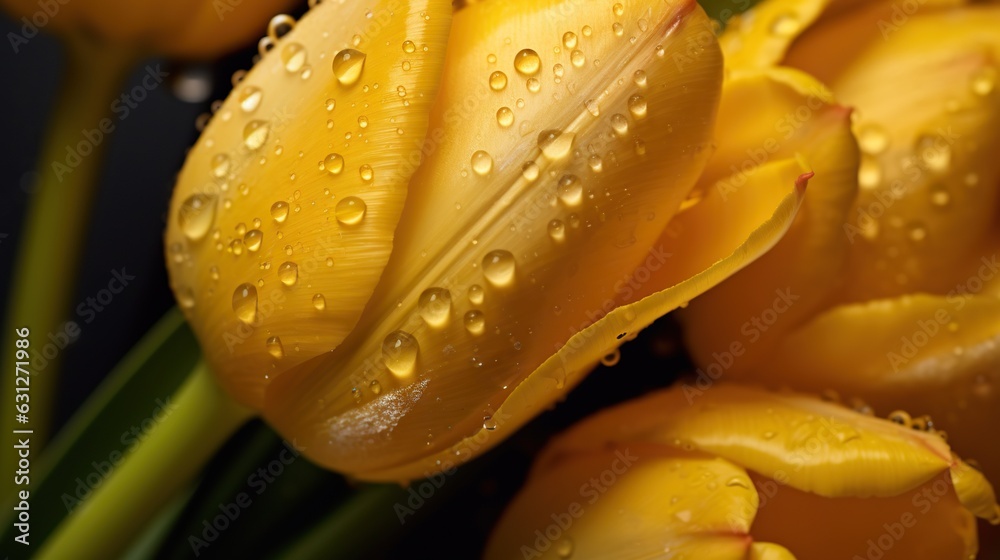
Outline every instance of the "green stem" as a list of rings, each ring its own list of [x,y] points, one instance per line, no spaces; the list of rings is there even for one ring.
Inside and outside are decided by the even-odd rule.
[[[77,38],[67,42],[64,79],[39,156],[34,188],[20,236],[0,353],[5,364],[14,363],[15,328],[30,327],[32,367],[30,424],[14,425],[14,415],[5,404],[0,420],[0,433],[10,434],[13,428],[33,429],[33,442],[38,447],[49,434],[58,359],[47,359],[40,351],[50,342],[49,333],[57,337],[70,309],[90,205],[94,193],[107,136],[92,144],[83,134],[84,130],[100,129],[103,118],[113,123],[111,105],[136,55],[124,49],[100,45]],[[82,141],[93,147],[87,156],[68,161],[67,148],[75,149]],[[17,461],[8,445],[0,449],[0,463],[6,471]],[[14,387],[15,368],[4,366],[2,383],[5,388]],[[0,496],[6,496],[13,487],[5,476]]]
[[[112,475],[61,525],[36,556],[40,559],[87,558],[117,558],[164,505],[191,480],[221,444],[253,414],[251,410],[233,401],[218,386],[205,364],[199,364],[172,401],[172,410],[148,432],[145,439],[135,446]]]

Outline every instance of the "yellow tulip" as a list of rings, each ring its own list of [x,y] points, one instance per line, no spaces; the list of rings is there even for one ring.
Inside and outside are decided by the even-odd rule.
[[[564,395],[625,338],[724,279],[770,248],[789,226],[801,202],[811,155],[836,154],[826,167],[858,165],[845,111],[820,98],[814,103],[819,125],[798,128],[755,178],[729,191],[713,187],[738,161],[715,157],[708,168],[716,110],[739,122],[747,118],[729,102],[719,108],[722,62],[711,23],[696,3],[633,1],[595,9],[569,1],[509,2],[494,0],[462,7],[449,30],[450,4],[439,2],[386,2],[370,12],[364,7],[315,8],[252,70],[227,100],[190,154],[175,191],[166,239],[172,285],[222,386],[324,466],[369,479],[409,480],[475,457]],[[769,96],[804,97],[825,91],[799,72],[747,76],[747,84],[775,83]],[[313,67],[308,80],[287,68],[299,54]],[[717,151],[741,152],[721,134]]]
[[[719,379],[746,380],[816,392],[833,389],[845,400],[887,415],[897,410],[930,417],[956,450],[980,463],[989,479],[1000,480],[1000,451],[984,429],[1000,421],[998,365],[1000,361],[1000,277],[996,252],[1000,237],[1000,159],[1000,93],[996,86],[1000,48],[1000,5],[959,2],[796,2],[771,0],[731,24],[721,39],[731,73],[780,65],[808,72],[830,87],[838,101],[855,109],[853,128],[862,151],[857,193],[800,220],[771,253],[690,306],[682,317],[691,351],[700,368],[697,391]],[[782,301],[775,291],[792,293],[794,301]],[[738,357],[728,350],[738,345]]]
[[[959,460],[938,435],[913,430],[805,395],[773,393],[729,383],[713,389],[694,401],[680,388],[658,392],[589,417],[554,440],[539,456],[525,485],[503,515],[487,547],[486,559],[517,558],[697,558],[726,559],[860,558],[889,560],[895,558],[972,558],[977,550],[976,516],[999,523],[1000,513],[993,490],[980,473]]]
[[[0,4],[16,19],[20,29],[6,37],[16,51],[41,29],[51,30],[61,35],[94,35],[103,42],[148,48],[157,53],[180,57],[202,57],[215,56],[236,48],[262,33],[269,17],[277,10],[288,9],[296,4],[293,0],[244,1],[238,0],[180,0],[166,3],[151,1],[117,0],[0,0]]]

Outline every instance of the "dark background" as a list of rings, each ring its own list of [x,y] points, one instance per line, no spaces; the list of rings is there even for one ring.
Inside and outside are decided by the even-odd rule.
[[[140,62],[127,87],[136,86],[146,64],[161,62],[172,76],[207,69],[214,85],[212,95],[199,104],[180,101],[169,86],[156,88],[108,137],[105,156],[72,307],[106,286],[112,270],[124,267],[137,279],[88,325],[83,326],[81,337],[64,352],[56,415],[57,425],[65,422],[120,358],[174,303],[167,284],[162,244],[165,216],[175,177],[197,135],[194,120],[208,109],[211,100],[224,98],[229,92],[232,72],[249,67],[256,48],[250,47],[206,65],[156,59]],[[665,385],[690,367],[680,348],[676,325],[668,319],[654,325],[624,347],[622,361],[613,368],[600,367],[565,402],[540,417],[492,452],[462,468],[401,527],[390,507],[370,513],[376,533],[369,538],[364,557],[478,557],[493,524],[512,495],[521,485],[532,458],[549,437],[594,411]],[[0,62],[6,81],[0,96],[0,235],[0,294],[5,308],[22,224],[41,143],[62,72],[63,56],[60,42],[42,32],[14,54],[7,44],[0,45]],[[355,485],[299,459],[226,531],[198,558],[257,558],[273,554],[352,496]],[[217,513],[218,504],[233,501],[238,493],[249,491],[243,482],[252,472],[278,458],[282,442],[265,426],[257,421],[238,433],[214,460],[160,549],[160,558],[192,558],[187,536],[200,533],[202,520]],[[5,15],[0,17],[0,38],[19,28]]]

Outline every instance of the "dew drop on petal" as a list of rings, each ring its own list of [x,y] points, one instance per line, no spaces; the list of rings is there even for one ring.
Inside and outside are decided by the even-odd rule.
[[[330,153],[324,160],[324,168],[330,175],[338,175],[343,171],[345,164],[344,157],[337,153]]]
[[[383,362],[392,373],[398,377],[407,377],[412,374],[415,368],[419,350],[419,346],[415,337],[409,333],[400,330],[391,333],[383,340],[382,351]]]
[[[312,298],[312,303],[315,309],[319,311],[325,310],[326,306],[326,302],[325,298],[323,294],[317,293]]]
[[[471,164],[474,171],[481,176],[490,173],[493,167],[493,159],[488,153],[482,150],[474,152],[471,159]]]
[[[270,209],[271,217],[278,223],[283,223],[286,219],[289,213],[289,204],[284,201],[278,201],[273,203]]]
[[[248,283],[244,283],[237,286],[232,297],[232,307],[239,320],[248,324],[253,323],[257,317],[257,312],[258,300],[256,287]]]
[[[513,255],[509,251],[503,250],[493,250],[485,255],[482,261],[482,267],[483,273],[486,278],[492,285],[500,287],[507,286],[513,281],[515,274],[515,260]]]
[[[529,76],[537,74],[541,67],[541,60],[537,52],[531,49],[524,49],[515,54],[514,65],[515,69],[521,74]]]
[[[284,356],[283,346],[279,337],[273,336],[266,339],[266,348],[271,356],[276,359],[282,359]]]
[[[485,331],[485,316],[480,310],[470,310],[464,315],[463,320],[466,329],[470,334],[479,335]]]
[[[249,150],[258,150],[267,140],[269,133],[269,126],[265,121],[255,120],[250,122],[244,127],[243,134],[244,143]]]
[[[214,222],[217,198],[213,195],[198,193],[190,196],[183,201],[178,213],[178,224],[186,237],[192,240],[199,240],[205,236]]]
[[[335,211],[336,218],[340,223],[348,225],[354,225],[360,223],[366,214],[367,206],[363,200],[357,197],[351,196],[342,199],[337,203]]]
[[[298,279],[298,267],[296,263],[288,261],[281,264],[278,269],[278,279],[286,286],[291,286],[295,285]]]
[[[349,86],[355,84],[359,79],[363,70],[366,58],[365,54],[354,49],[344,49],[336,54],[333,58],[332,66],[334,74],[340,84]]]
[[[432,287],[423,291],[419,297],[418,302],[419,313],[426,323],[432,327],[441,327],[447,324],[451,312],[452,300],[450,292],[445,288]]]

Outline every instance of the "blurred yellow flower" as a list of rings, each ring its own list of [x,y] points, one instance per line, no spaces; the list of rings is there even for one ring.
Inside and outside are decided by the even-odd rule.
[[[805,395],[773,393],[729,383],[712,389],[694,402],[679,388],[653,394],[590,417],[554,440],[539,456],[525,485],[502,516],[487,547],[485,559],[532,558],[699,558],[724,559],[863,558],[889,560],[895,558],[972,558],[977,550],[975,515],[997,524],[1000,514],[993,490],[979,472],[955,457],[942,439]]]
[[[772,252],[690,306],[682,316],[689,346],[701,370],[693,389],[701,390],[719,379],[747,380],[817,392],[833,389],[846,401],[878,412],[921,427],[929,423],[947,432],[951,446],[980,464],[990,480],[1000,480],[1000,451],[986,428],[1000,422],[1000,344],[1000,263],[1000,201],[1000,93],[996,86],[1000,48],[1000,7],[995,3],[929,1],[921,3],[769,0],[730,24],[721,39],[730,73],[767,70],[779,64],[809,73],[830,87],[838,101],[855,109],[853,128],[862,152],[855,194],[846,188],[836,201],[806,212]],[[794,295],[790,305],[776,296],[776,292]],[[807,208],[818,200],[810,195]]]
[[[167,3],[148,0],[0,0],[0,4],[15,18],[16,31],[8,33],[7,38],[15,52],[41,30],[50,30],[61,35],[93,35],[108,43],[126,45],[130,48],[148,48],[157,53],[179,57],[203,57],[216,56],[238,47],[262,33],[269,17],[277,11],[295,6],[294,0],[175,0]]]
[[[820,118],[785,137],[760,174],[730,191],[713,187],[741,161],[742,147],[720,134],[711,165],[716,110],[740,123],[749,117],[733,97],[719,105],[723,63],[710,22],[694,1],[627,2],[596,11],[568,1],[508,2],[494,0],[468,5],[453,15],[447,1],[389,1],[370,7],[317,5],[238,85],[188,156],[171,205],[166,243],[172,286],[221,384],[240,402],[256,410],[319,464],[364,478],[403,480],[446,469],[491,447],[567,393],[589,370],[631,335],[717,283],[770,248],[789,226],[801,202],[811,155],[829,169],[857,166],[846,110],[830,105],[822,87],[798,72],[747,75],[745,89],[772,88],[759,95],[809,99]]]

